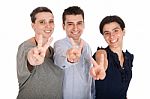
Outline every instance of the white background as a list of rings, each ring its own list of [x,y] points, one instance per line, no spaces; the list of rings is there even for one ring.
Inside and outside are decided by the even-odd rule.
[[[107,15],[117,15],[121,17],[125,21],[126,27],[126,34],[124,38],[124,50],[127,49],[132,53],[134,53],[134,57],[133,77],[130,84],[128,92],[128,99],[150,99],[150,92],[149,94],[150,86],[150,76],[149,78],[150,72],[149,58],[150,52],[149,54],[150,48],[148,42],[150,42],[150,24],[150,4],[147,2],[150,0],[2,0],[0,2],[0,59],[0,99],[16,99],[18,92],[18,85],[16,69],[16,55],[19,44],[35,35],[31,27],[30,16],[29,16],[33,9],[39,6],[46,6],[52,10],[55,18],[55,30],[53,34],[54,40],[53,42],[64,37],[65,37],[65,33],[62,29],[62,14],[63,10],[69,6],[76,5],[80,6],[84,10],[85,14],[85,29],[82,38],[89,43],[92,49],[93,53],[96,51],[97,46],[101,46],[105,47],[106,43],[100,33],[98,27],[101,20],[103,18]]]

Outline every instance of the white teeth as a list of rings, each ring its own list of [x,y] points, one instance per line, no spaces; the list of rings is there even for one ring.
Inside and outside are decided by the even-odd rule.
[[[111,40],[112,43],[114,43],[118,40],[116,38],[115,40]]]
[[[45,31],[45,32],[49,33],[51,31],[49,30]]]
[[[73,34],[78,34],[78,32],[73,32]]]

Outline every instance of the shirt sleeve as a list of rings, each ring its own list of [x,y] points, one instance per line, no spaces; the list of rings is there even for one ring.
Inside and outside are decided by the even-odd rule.
[[[66,45],[68,44],[64,44],[68,42],[58,41],[54,43],[54,63],[59,66],[59,67],[63,69],[68,68],[71,66],[75,65],[76,64],[78,63],[71,63],[67,61],[66,53],[68,48],[69,50],[69,46]]]
[[[96,96],[94,95],[96,94],[95,91],[96,93],[95,88],[95,80],[93,78],[92,80],[91,93],[92,99],[95,99]]]
[[[132,69],[133,65],[134,55],[132,54],[127,50],[125,51],[127,52],[125,52],[129,61],[129,65]]]
[[[92,52],[90,46],[86,43],[85,49],[86,49],[85,57],[87,61],[91,64]]]
[[[28,70],[27,63],[27,54],[30,49],[30,47],[28,47],[23,44],[21,44],[18,49],[17,56],[17,74],[19,85],[20,88],[26,81],[29,77],[30,75],[30,71]]]

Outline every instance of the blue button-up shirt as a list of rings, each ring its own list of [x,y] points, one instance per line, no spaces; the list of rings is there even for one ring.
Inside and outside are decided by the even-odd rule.
[[[70,63],[68,62],[66,57],[66,53],[69,48],[72,48],[72,46],[67,36],[65,39],[59,40],[54,43],[54,60],[55,64],[59,66],[63,69],[64,69],[65,73],[63,84],[63,99],[93,99],[94,95],[94,82],[92,78],[89,73],[89,70],[91,66],[91,62],[90,60],[91,54],[91,50],[88,44],[85,42],[83,47],[81,56],[79,62],[75,63]]]

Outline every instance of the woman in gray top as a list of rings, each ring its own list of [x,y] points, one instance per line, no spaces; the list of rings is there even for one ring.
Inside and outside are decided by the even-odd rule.
[[[19,46],[17,56],[17,73],[19,85],[19,92],[17,98],[18,99],[62,99],[62,89],[63,73],[62,69],[61,69],[53,63],[53,52],[54,54],[53,48],[49,46],[52,40],[52,38],[51,36],[53,32],[54,28],[54,18],[53,14],[51,10],[45,7],[39,7],[35,9],[34,9],[32,13],[30,14],[32,23],[32,27],[35,32],[35,36],[24,42]]]

